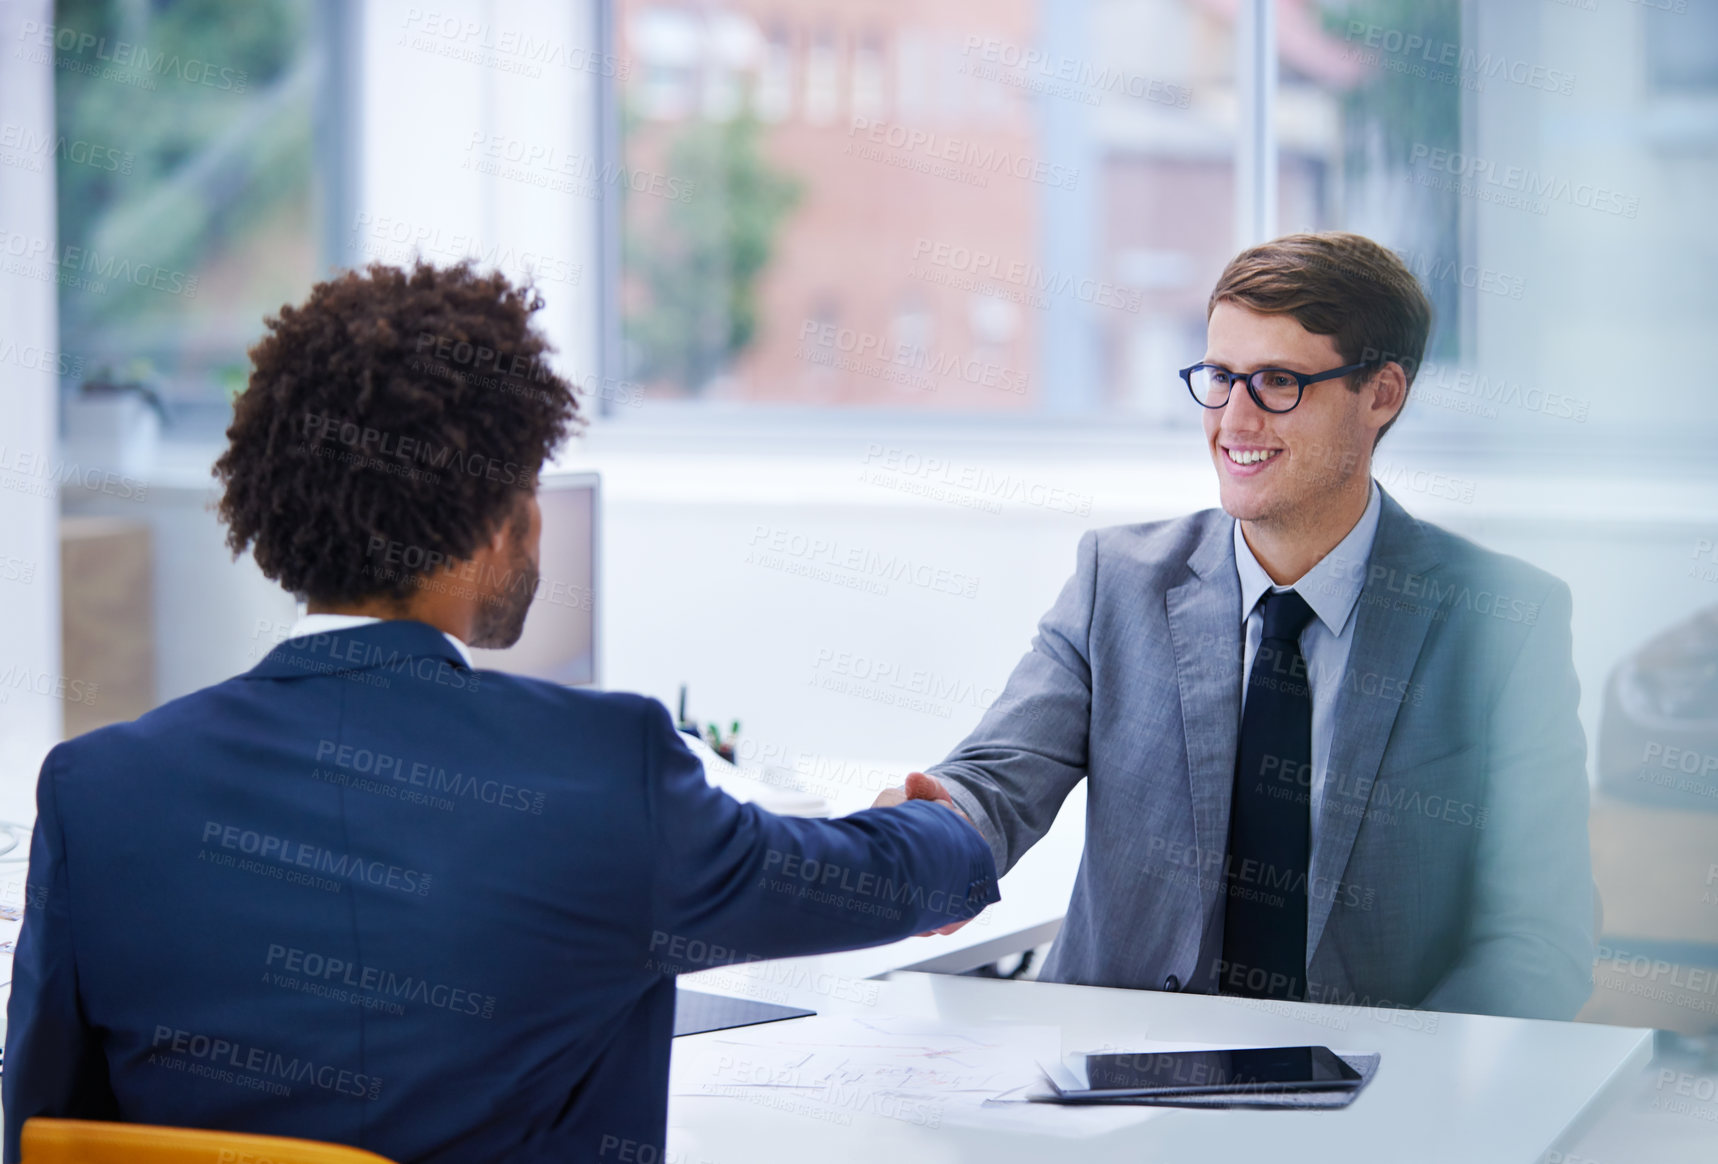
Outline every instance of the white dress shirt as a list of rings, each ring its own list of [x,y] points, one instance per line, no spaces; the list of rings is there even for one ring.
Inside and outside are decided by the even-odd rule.
[[[1317,851],[1325,776],[1333,739],[1335,703],[1342,688],[1353,638],[1354,608],[1364,583],[1381,509],[1381,494],[1375,482],[1370,483],[1368,507],[1344,539],[1302,577],[1289,585],[1275,585],[1248,547],[1239,521],[1234,522],[1233,539],[1241,596],[1240,615],[1245,625],[1245,650],[1241,681],[1241,702],[1244,710],[1248,677],[1262,636],[1262,614],[1256,607],[1267,589],[1280,592],[1293,589],[1307,602],[1316,616],[1301,634],[1300,644],[1307,666],[1312,705],[1309,855]]]
[[[329,633],[380,621],[376,617],[322,613],[301,615],[287,634],[288,639],[317,634]],[[468,668],[476,670],[473,659],[466,644],[458,638],[444,631],[444,636],[459,654]]]

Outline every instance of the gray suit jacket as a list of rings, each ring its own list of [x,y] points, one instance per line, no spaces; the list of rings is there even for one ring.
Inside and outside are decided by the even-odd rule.
[[[1570,1019],[1591,991],[1593,900],[1587,832],[1586,750],[1571,654],[1570,589],[1550,574],[1413,518],[1385,493],[1339,698],[1316,849],[1308,881],[1307,998],[1312,1001]],[[970,736],[932,770],[991,843],[999,871],[1008,869],[1048,830],[1070,788],[1088,779],[1086,845],[1063,928],[1042,971],[1048,981],[1213,993],[1220,986],[1225,851],[1239,726],[1243,639],[1231,517],[1215,508],[1174,520],[1090,531],[1080,541],[1076,568],[1002,692]]]

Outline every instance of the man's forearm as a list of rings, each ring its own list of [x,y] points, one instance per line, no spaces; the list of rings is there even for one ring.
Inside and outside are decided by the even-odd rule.
[[[1490,1014],[1511,1017],[1572,1020],[1592,992],[1591,958],[1579,959],[1572,952],[1536,936],[1519,935],[1485,939],[1468,947],[1461,958],[1418,1006],[1422,1009],[1454,1013]]]
[[[927,769],[927,773],[940,781],[947,790],[951,798],[980,833],[990,847],[998,875],[1005,874],[1012,864],[1006,839],[989,810],[990,796],[980,797],[968,784],[969,777],[958,766],[943,764]]]

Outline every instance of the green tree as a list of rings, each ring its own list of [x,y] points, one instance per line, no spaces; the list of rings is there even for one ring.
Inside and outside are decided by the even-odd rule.
[[[1461,263],[1460,198],[1455,192],[1410,185],[1402,179],[1415,146],[1460,150],[1462,85],[1382,65],[1393,54],[1379,47],[1380,63],[1368,68],[1364,81],[1343,93],[1346,170],[1350,181],[1385,182],[1401,206],[1399,247],[1415,253],[1417,269],[1440,271]],[[1364,49],[1364,43],[1343,40],[1351,21],[1384,30],[1401,42],[1440,47],[1461,42],[1461,0],[1326,0],[1323,10],[1324,25],[1331,38]],[[1425,357],[1450,358],[1459,352],[1459,283],[1448,278],[1422,279],[1437,316]],[[1399,53],[1393,58],[1406,65],[1425,64],[1411,53]],[[1380,161],[1388,169],[1381,175],[1374,168]]]
[[[126,263],[189,272],[221,248],[277,213],[282,203],[307,197],[311,98],[316,77],[313,65],[299,57],[308,17],[306,0],[158,0],[150,5],[113,0],[57,0],[55,25],[91,39],[90,46],[63,51],[55,85],[57,135],[67,143],[86,142],[113,149],[114,165],[81,164],[74,148],[56,150],[60,241]],[[124,279],[112,279],[98,296],[68,285],[61,288],[62,329],[70,346],[87,351],[98,344],[94,331],[162,307],[159,296]],[[123,42],[138,50],[128,61],[101,58]]]
[[[624,266],[642,301],[624,319],[631,377],[646,382],[670,382],[693,394],[701,391],[753,342],[758,330],[757,282],[773,256],[782,223],[803,196],[801,181],[769,163],[762,149],[763,125],[749,112],[724,121],[688,120],[678,130],[667,151],[667,174],[692,187],[688,196],[653,206],[635,222],[628,211]]]

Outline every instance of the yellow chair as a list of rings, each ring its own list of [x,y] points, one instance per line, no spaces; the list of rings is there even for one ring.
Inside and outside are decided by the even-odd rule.
[[[122,1123],[34,1117],[25,1121],[21,1139],[23,1164],[262,1164],[394,1164],[382,1156],[352,1147],[283,1137]]]

